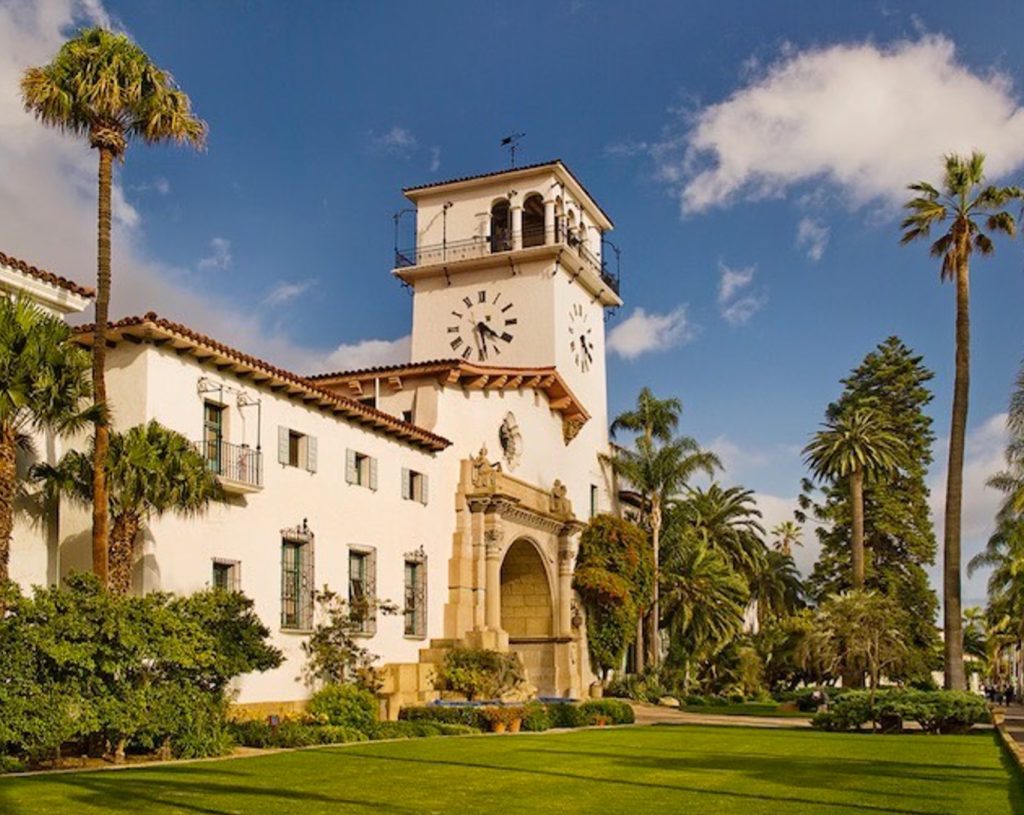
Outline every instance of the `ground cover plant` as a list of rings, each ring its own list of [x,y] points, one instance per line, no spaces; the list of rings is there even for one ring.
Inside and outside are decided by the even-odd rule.
[[[232,812],[316,815],[349,812],[480,812],[500,810],[504,813],[685,812],[755,815],[825,815],[855,812],[1007,815],[1024,810],[1021,779],[1012,775],[992,732],[963,736],[908,735],[877,739],[869,735],[824,733],[807,729],[771,731],[738,727],[657,726],[640,728],[594,729],[557,734],[430,739],[325,747],[233,760],[147,767],[120,772],[96,772],[0,779],[0,811],[29,815],[54,812],[109,813],[146,811],[150,815],[190,812]]]

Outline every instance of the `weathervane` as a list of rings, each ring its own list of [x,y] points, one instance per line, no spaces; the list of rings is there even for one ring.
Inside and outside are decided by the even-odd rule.
[[[514,168],[516,164],[516,152],[519,141],[527,134],[523,133],[513,133],[501,140],[500,146],[508,148],[510,152],[510,167]]]

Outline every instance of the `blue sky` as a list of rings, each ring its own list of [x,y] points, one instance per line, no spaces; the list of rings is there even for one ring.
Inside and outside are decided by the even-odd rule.
[[[497,141],[511,131],[524,131],[522,163],[561,157],[617,222],[612,238],[622,251],[624,308],[611,318],[610,406],[613,413],[629,404],[642,384],[685,401],[684,430],[721,451],[730,467],[723,479],[756,488],[772,521],[786,514],[803,472],[798,453],[847,371],[884,337],[898,333],[934,370],[936,433],[946,436],[952,365],[952,287],[942,284],[924,246],[898,247],[898,206],[905,182],[935,174],[942,151],[975,147],[989,151],[994,172],[1019,181],[1024,161],[1021,35],[1024,7],[1018,2],[987,2],[981,15],[953,2],[752,2],[615,4],[596,2],[454,3],[89,2],[0,0],[0,248],[86,282],[92,281],[92,156],[81,146],[42,132],[15,108],[12,81],[18,66],[46,59],[70,21],[91,18],[121,26],[175,75],[211,128],[207,152],[133,148],[120,175],[116,312],[156,310],[300,370],[400,354],[410,317],[409,298],[391,277],[392,213],[403,206],[402,186],[499,168],[508,161]],[[1022,349],[1019,314],[1024,290],[1024,243],[1015,241],[974,266],[974,332],[968,537],[976,549],[996,501],[979,484],[999,462],[1001,415]]]

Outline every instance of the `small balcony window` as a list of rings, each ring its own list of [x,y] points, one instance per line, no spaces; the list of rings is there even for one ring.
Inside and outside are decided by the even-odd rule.
[[[237,561],[214,559],[212,566],[212,586],[218,589],[235,592],[240,591],[240,563]]]
[[[403,468],[402,473],[402,497],[407,500],[413,500],[425,505],[428,501],[428,477],[424,474],[407,468]]]
[[[368,455],[348,448],[346,452],[346,483],[366,487],[374,491],[377,489],[377,459]]]

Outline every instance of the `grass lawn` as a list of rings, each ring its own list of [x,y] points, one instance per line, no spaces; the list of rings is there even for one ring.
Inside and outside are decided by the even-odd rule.
[[[775,703],[750,703],[743,703],[712,705],[683,705],[681,709],[694,713],[703,713],[709,715],[726,715],[809,719],[814,715],[808,712],[785,710],[780,710],[780,706]]]
[[[262,813],[314,815],[345,812],[416,813],[596,813],[698,812],[717,813],[984,813],[990,815],[1024,812],[1024,787],[1010,772],[991,732],[967,736],[879,736],[733,727],[655,726],[533,735],[438,738],[313,749],[247,758],[137,769],[0,779],[0,812],[9,815],[44,813]]]

